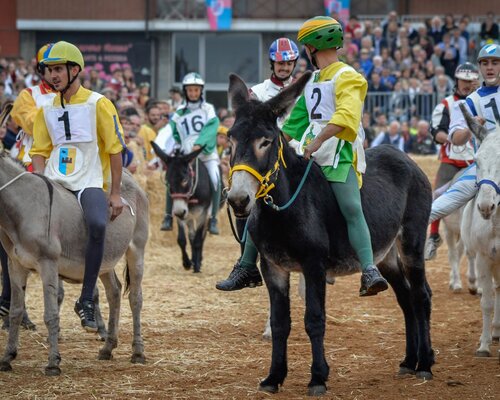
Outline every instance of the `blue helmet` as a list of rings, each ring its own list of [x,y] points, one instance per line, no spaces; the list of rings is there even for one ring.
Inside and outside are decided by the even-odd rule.
[[[296,44],[291,40],[287,38],[279,38],[272,43],[269,49],[269,57],[272,62],[291,61],[296,61],[299,57],[299,50]]]
[[[500,57],[500,45],[496,44],[488,44],[484,46],[483,46],[478,55],[477,61],[479,62],[480,61],[485,58],[495,58],[499,59]]]

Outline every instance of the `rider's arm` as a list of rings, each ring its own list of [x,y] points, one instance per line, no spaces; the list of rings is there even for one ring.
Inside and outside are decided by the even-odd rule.
[[[295,104],[288,118],[281,129],[288,141],[294,139],[300,141],[304,133],[309,125],[309,121],[308,112],[306,106],[305,98],[303,94]]]
[[[20,126],[23,130],[23,131],[32,136],[33,134],[33,129],[34,121],[38,111],[35,101],[32,96],[30,89],[23,89],[20,93],[14,102],[12,110],[10,114],[18,126]]]
[[[45,160],[49,158],[53,147],[51,139],[47,129],[43,112],[43,109],[39,109],[34,120],[33,131],[34,142],[30,151],[30,156],[32,159],[32,164],[35,172],[39,173],[43,173],[45,168]]]
[[[216,147],[217,143],[217,130],[220,124],[219,120],[215,113],[214,107],[209,107],[208,110],[207,121],[200,132],[199,136],[195,142],[194,146],[204,147],[203,152],[205,154],[209,154],[213,153]]]
[[[434,138],[435,143],[444,144],[448,139],[448,131],[450,123],[450,114],[448,109],[442,102],[435,107],[433,111],[431,122],[430,132]]]

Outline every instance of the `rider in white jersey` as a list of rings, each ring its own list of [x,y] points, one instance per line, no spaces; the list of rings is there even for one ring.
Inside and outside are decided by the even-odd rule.
[[[472,115],[489,131],[494,131],[500,122],[500,44],[488,44],[481,49],[477,59],[484,82],[483,86],[472,93],[466,98],[465,103]],[[476,181],[476,163],[465,169],[459,178],[445,193],[433,202],[430,219],[431,223],[450,214],[464,205],[476,195],[478,188]],[[456,145],[463,145],[471,139],[472,135],[464,118],[456,102],[451,114],[451,118],[449,134],[449,140]]]
[[[292,73],[299,57],[299,51],[297,45],[291,40],[287,38],[278,38],[270,44],[269,53],[269,57],[272,74],[270,78],[250,88],[250,95],[258,100],[264,102],[275,96],[284,88],[291,84],[293,80]],[[254,287],[262,285],[262,278],[256,264],[257,260],[258,252],[248,235],[247,238],[241,249],[241,256],[235,264],[228,278],[222,281],[217,282],[216,288],[225,291],[230,291],[242,289],[246,287]],[[243,228],[246,223],[246,219],[239,219],[237,224],[240,237],[242,236]],[[281,128],[287,116],[277,119],[278,126]]]
[[[219,125],[219,120],[212,104],[206,102],[202,95],[205,82],[199,74],[193,72],[187,74],[183,79],[183,89],[185,97],[185,103],[178,108],[172,117],[169,124],[172,131],[172,135],[183,153],[187,154],[203,147],[203,152],[198,156],[207,169],[212,183],[212,211],[209,226],[209,233],[214,234],[219,234],[217,226],[217,215],[219,207],[221,192],[221,180],[219,167],[220,161],[217,151],[217,129]],[[161,227],[164,231],[172,230],[172,200],[167,188],[166,214]]]

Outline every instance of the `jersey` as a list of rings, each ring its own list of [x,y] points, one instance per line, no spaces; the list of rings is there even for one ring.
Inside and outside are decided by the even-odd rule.
[[[124,147],[122,127],[119,122],[116,110],[112,103],[102,95],[80,87],[63,109],[61,105],[59,96],[54,98],[53,102],[42,107],[37,114],[34,125],[34,143],[30,155],[40,155],[48,160],[45,171],[45,175],[72,191],[78,191],[90,187],[107,188],[110,177],[110,165],[109,154],[119,154]]]
[[[36,86],[22,90],[14,102],[12,110],[10,114],[13,119],[21,128],[16,139],[16,143],[11,152],[11,156],[21,161],[26,165],[32,163],[29,154],[33,141],[33,126],[35,118],[39,108],[53,101],[56,94],[47,83],[43,83]]]
[[[486,121],[484,126],[487,131],[492,132],[496,130],[496,125],[500,123],[500,86],[482,86],[467,97],[465,103],[472,115],[481,117]],[[451,113],[450,134],[450,139],[456,130],[468,128],[466,121],[457,104],[456,104]]]
[[[185,154],[192,152],[193,145],[205,146],[199,157],[201,161],[219,160],[216,147],[217,141],[216,135],[219,124],[219,120],[212,105],[203,101],[196,103],[188,103],[174,113],[169,123],[171,127],[173,136],[176,141],[181,147],[181,151]]]
[[[474,147],[472,141],[470,141],[466,144],[461,146],[453,145],[449,140],[441,146],[439,156],[441,162],[454,165],[458,168],[464,168],[473,162],[474,154]],[[441,101],[441,103],[436,106],[433,112],[431,122],[431,132],[434,138],[439,131],[445,132],[448,134],[450,127],[450,110],[452,110],[456,107],[456,103],[462,101],[457,95],[450,95]]]
[[[318,135],[327,124],[331,123],[344,128],[339,134],[323,142],[319,150],[312,155],[321,167],[327,179],[333,182],[345,182],[351,166],[358,172],[358,181],[361,186],[361,175],[366,167],[363,148],[364,132],[361,123],[362,109],[367,90],[367,81],[351,67],[341,62],[336,62],[325,68],[314,73],[292,111],[282,130],[287,134],[300,142],[299,152],[303,153],[304,148]]]

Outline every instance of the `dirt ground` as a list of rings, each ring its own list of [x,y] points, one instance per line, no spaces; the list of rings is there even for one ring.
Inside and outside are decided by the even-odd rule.
[[[30,316],[39,328],[36,332],[22,331],[18,357],[13,363],[13,372],[0,374],[0,399],[248,399],[299,399],[306,397],[311,358],[309,342],[303,326],[304,307],[297,294],[297,275],[292,276],[292,330],[289,340],[288,376],[279,394],[271,395],[257,391],[259,381],[266,376],[270,365],[271,345],[261,337],[268,310],[268,301],[265,287],[229,293],[218,292],[214,286],[216,281],[226,277],[238,255],[238,246],[232,237],[225,213],[221,215],[221,235],[207,237],[202,273],[197,275],[183,270],[174,234],[159,231],[164,195],[157,176],[147,181],[152,206],[151,237],[147,252],[144,285],[143,332],[147,361],[145,365],[130,364],[132,322],[127,300],[123,299],[119,343],[112,361],[96,361],[100,343],[93,335],[83,331],[72,308],[80,289],[79,285],[66,285],[66,298],[61,315],[61,377],[44,377],[43,369],[47,361],[46,329],[44,325],[40,278],[35,275],[29,279],[27,303]],[[326,357],[330,366],[327,399],[500,399],[500,367],[497,353],[499,344],[492,346],[493,358],[478,358],[474,356],[481,330],[480,299],[464,291],[456,295],[449,291],[446,249],[443,245],[436,260],[427,264],[427,276],[433,291],[431,334],[437,362],[433,369],[435,379],[428,381],[397,377],[398,365],[404,354],[404,327],[402,315],[391,291],[369,298],[358,298],[359,275],[339,279],[327,292],[327,329],[325,341]],[[434,158],[421,158],[419,162],[432,181],[438,164]],[[0,331],[0,349],[6,344],[7,332]],[[461,274],[465,285],[465,264]]]

